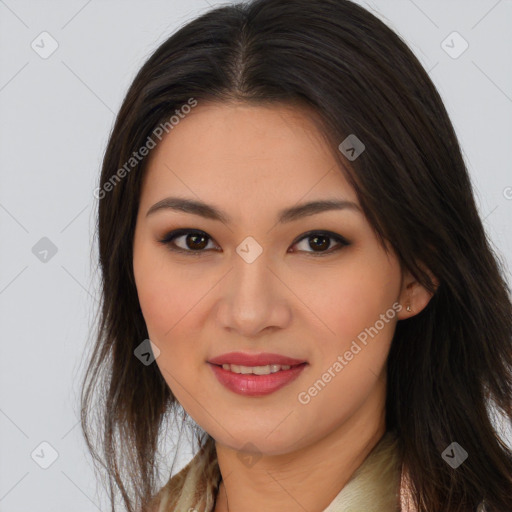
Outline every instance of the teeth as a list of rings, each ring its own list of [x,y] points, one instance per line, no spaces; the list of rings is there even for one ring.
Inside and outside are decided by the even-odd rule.
[[[263,366],[248,367],[239,365],[227,364],[222,364],[223,369],[228,370],[235,373],[244,374],[269,375],[267,374],[275,373],[282,370],[286,370],[290,369],[291,365],[279,365],[275,364]]]

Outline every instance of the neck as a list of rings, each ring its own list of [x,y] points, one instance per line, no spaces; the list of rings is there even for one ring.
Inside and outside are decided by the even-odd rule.
[[[217,458],[222,478],[217,496],[214,512],[259,512],[263,510],[270,512],[302,512],[306,510],[313,512],[322,512],[339,493],[385,433],[385,411],[382,406],[386,388],[377,387],[355,414],[323,438],[315,440],[294,451],[278,455],[262,455],[253,466],[243,464],[240,453],[220,443],[216,443]]]

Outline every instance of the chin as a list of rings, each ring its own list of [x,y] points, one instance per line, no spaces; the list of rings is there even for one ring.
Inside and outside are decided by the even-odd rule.
[[[232,429],[228,430],[234,435],[226,436],[224,432],[219,438],[215,438],[217,443],[224,445],[235,451],[255,454],[257,457],[263,455],[268,456],[281,455],[292,452],[297,449],[297,441],[304,438],[304,433],[291,438],[289,431],[286,439],[269,436],[268,432],[272,432],[272,428],[265,428],[264,431],[248,431],[244,428],[238,436]]]

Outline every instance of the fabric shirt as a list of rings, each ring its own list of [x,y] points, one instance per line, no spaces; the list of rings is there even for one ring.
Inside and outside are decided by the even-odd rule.
[[[406,479],[403,475],[397,449],[396,435],[388,431],[377,444],[334,499],[322,512],[415,512]],[[209,439],[190,462],[179,472],[170,478],[167,483],[160,491],[153,502],[152,512],[214,512],[216,495],[221,481],[221,475],[217,460],[215,447],[213,439]]]

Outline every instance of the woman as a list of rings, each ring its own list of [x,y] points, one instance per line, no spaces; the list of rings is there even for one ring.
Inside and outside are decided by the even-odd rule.
[[[506,512],[512,510],[512,453],[492,424],[492,406],[508,419],[512,418],[512,306],[503,272],[486,237],[454,130],[439,96],[424,69],[399,37],[374,16],[348,0],[260,0],[212,10],[181,28],[155,51],[136,76],[121,107],[105,154],[100,182],[98,220],[103,299],[97,340],[83,387],[82,424],[89,448],[106,469],[113,503],[117,486],[128,510],[236,512],[259,510],[324,511]],[[199,449],[188,465],[161,487],[157,453],[171,419],[192,423]],[[93,445],[91,420],[94,391],[99,390],[101,453]]]

